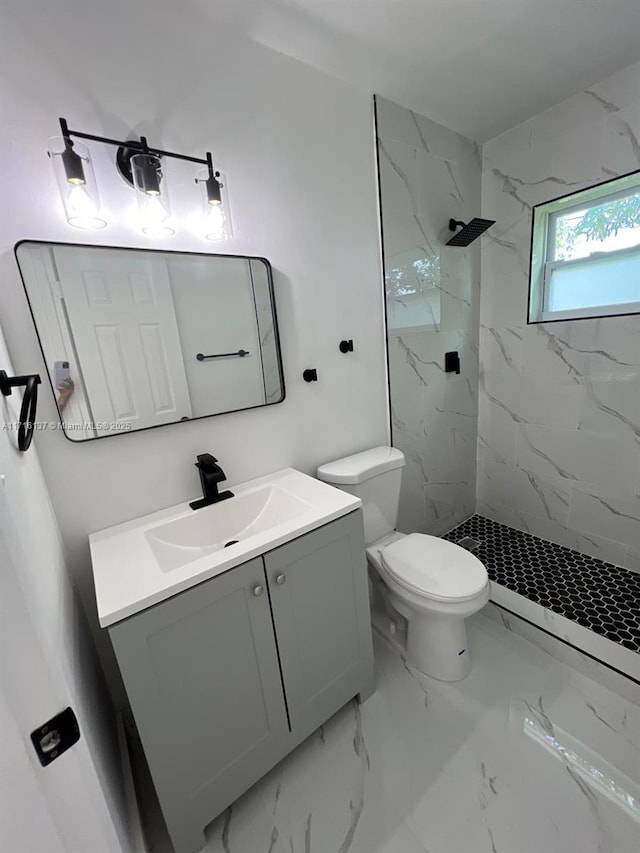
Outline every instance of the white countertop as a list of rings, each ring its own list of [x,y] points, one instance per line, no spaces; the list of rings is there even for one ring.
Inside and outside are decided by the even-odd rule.
[[[279,546],[361,507],[360,499],[293,469],[289,468],[229,488],[239,497],[271,485],[285,491],[304,503],[304,510],[293,517],[248,537],[232,547],[214,551],[177,568],[162,571],[149,542],[147,532],[169,522],[203,513],[216,513],[216,507],[232,503],[234,499],[193,511],[187,502],[93,533],[89,536],[99,624],[106,627]]]

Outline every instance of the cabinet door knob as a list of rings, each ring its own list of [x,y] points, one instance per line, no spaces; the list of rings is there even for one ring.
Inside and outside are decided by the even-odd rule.
[[[257,584],[253,589],[253,594],[256,598],[262,595],[264,591],[264,589],[263,585],[259,584]]]
[[[275,581],[277,585],[282,585],[284,584],[286,580],[286,576],[283,574],[279,574],[275,577]]]

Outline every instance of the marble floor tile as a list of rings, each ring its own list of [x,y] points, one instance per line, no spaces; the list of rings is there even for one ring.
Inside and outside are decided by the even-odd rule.
[[[558,661],[525,640],[479,614],[468,621],[474,668],[468,678],[459,683],[443,683],[419,674],[380,638],[376,637],[377,692],[363,705],[349,704],[207,828],[205,853],[637,853],[640,849],[640,708]],[[158,833],[153,853],[166,851]]]

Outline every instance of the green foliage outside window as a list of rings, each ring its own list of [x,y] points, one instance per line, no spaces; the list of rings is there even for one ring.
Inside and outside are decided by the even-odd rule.
[[[578,239],[583,236],[590,241],[602,241],[623,229],[640,228],[640,194],[634,194],[610,201],[590,208],[578,219],[567,217],[559,217],[556,226],[556,250],[555,255],[558,260],[567,260],[571,257]]]

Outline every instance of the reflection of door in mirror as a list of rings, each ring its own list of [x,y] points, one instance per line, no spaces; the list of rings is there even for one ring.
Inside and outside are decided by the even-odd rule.
[[[161,255],[131,252],[119,256],[108,250],[100,251],[93,248],[83,253],[76,247],[61,247],[55,249],[55,260],[61,288],[79,362],[82,367],[93,423],[100,423],[99,434],[118,431],[124,422],[136,429],[177,421],[192,414],[166,261]]]
[[[230,256],[65,244],[22,242],[15,251],[67,437],[82,440],[281,402],[285,396],[270,266],[264,259]],[[71,378],[71,393],[62,378]]]

